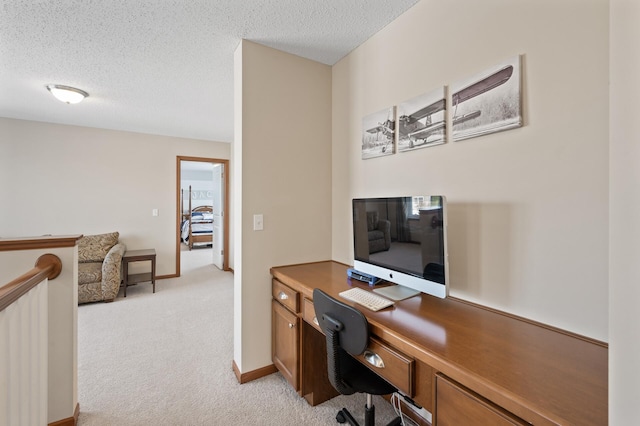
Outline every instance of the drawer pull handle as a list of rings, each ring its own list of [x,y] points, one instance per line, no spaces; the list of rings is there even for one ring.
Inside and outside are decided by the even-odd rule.
[[[288,325],[290,329],[294,328],[295,325],[291,323],[288,324]]]
[[[364,359],[369,363],[374,366],[378,368],[385,368],[384,362],[383,361],[381,357],[377,354],[371,351],[367,350],[365,350],[364,355]]]
[[[278,296],[280,300],[286,300],[290,297],[287,294],[281,291]]]
[[[316,316],[314,316],[313,319],[313,323],[318,326],[319,326],[319,323]]]

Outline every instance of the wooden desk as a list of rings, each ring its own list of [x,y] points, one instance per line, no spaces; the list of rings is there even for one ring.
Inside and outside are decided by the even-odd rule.
[[[608,349],[606,344],[454,298],[440,299],[423,294],[397,303],[393,307],[376,312],[359,307],[369,321],[372,334],[379,344],[413,361],[410,396],[434,415],[434,424],[577,425],[606,425],[608,420]],[[352,285],[368,288],[366,284],[349,284],[345,265],[329,261],[272,268],[273,284],[273,341],[274,363],[295,389],[313,405],[336,395],[326,379],[326,355],[323,338],[314,322],[312,292],[315,287],[340,300],[338,293]]]
[[[124,297],[126,297],[127,286],[142,282],[151,282],[153,287],[153,293],[155,293],[156,261],[156,253],[154,249],[145,249],[141,250],[129,250],[125,252],[122,258],[123,272]],[[129,275],[128,269],[131,262],[139,262],[141,261],[150,261],[151,265],[151,271],[146,273],[133,274]]]

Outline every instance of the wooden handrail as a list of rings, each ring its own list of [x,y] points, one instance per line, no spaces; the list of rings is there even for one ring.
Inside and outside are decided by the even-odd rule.
[[[78,240],[83,236],[81,235],[76,235],[56,236],[48,235],[36,237],[12,238],[0,238],[0,252],[8,251],[40,249],[59,248],[72,247],[76,245]]]
[[[53,280],[59,275],[62,269],[62,262],[55,254],[44,254],[38,258],[34,268],[0,288],[0,312],[17,300],[46,278]]]

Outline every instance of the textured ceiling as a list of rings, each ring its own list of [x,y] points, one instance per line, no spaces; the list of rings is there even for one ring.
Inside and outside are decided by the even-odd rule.
[[[413,5],[419,0],[0,0],[0,117],[14,118],[225,142],[233,141],[233,53],[242,38],[327,64],[332,65]],[[77,87],[90,93],[90,97],[80,104],[68,105],[55,100],[45,88],[46,84],[61,84]]]

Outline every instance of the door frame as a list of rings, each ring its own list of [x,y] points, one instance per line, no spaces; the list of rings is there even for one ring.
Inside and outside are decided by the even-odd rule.
[[[181,274],[180,265],[180,227],[182,220],[182,207],[180,202],[181,198],[181,161],[190,161],[222,164],[224,168],[222,178],[223,192],[223,210],[222,214],[223,222],[223,266],[223,271],[229,271],[229,201],[229,160],[222,159],[184,156],[177,156],[176,163],[176,226],[175,230],[176,242],[176,258],[175,262],[176,268],[176,275],[178,278]]]

